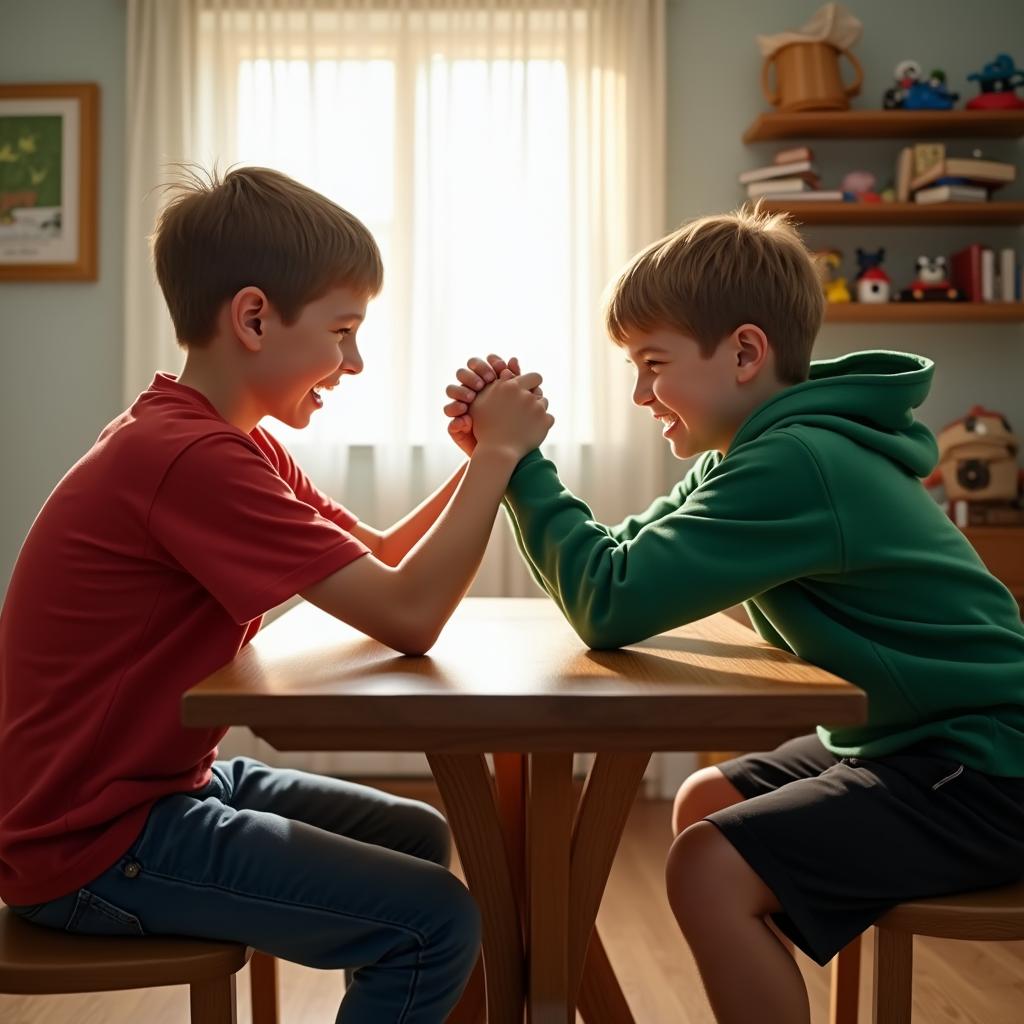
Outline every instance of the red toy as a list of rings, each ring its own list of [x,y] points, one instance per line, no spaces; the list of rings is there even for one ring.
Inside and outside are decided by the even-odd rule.
[[[917,275],[908,287],[901,290],[896,298],[903,301],[961,301],[965,298],[962,292],[951,283],[948,277],[945,256],[934,257],[920,256],[916,262]]]
[[[985,65],[981,72],[969,74],[966,79],[978,82],[981,92],[965,104],[967,109],[1024,109],[1024,100],[1018,97],[1015,90],[1024,84],[1024,71],[1015,67],[1013,59],[1007,54],[999,54],[993,61]]]

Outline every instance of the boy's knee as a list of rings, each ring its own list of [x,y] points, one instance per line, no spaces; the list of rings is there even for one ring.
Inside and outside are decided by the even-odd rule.
[[[441,882],[436,893],[435,930],[439,942],[458,963],[467,975],[479,956],[482,926],[480,911],[473,897],[464,884],[453,875],[448,874]]]
[[[404,851],[421,859],[430,861],[443,867],[448,867],[451,860],[451,836],[447,821],[440,812],[428,804],[412,800],[404,802],[396,812],[400,817],[403,832],[408,839]]]
[[[773,893],[720,830],[711,822],[699,821],[684,830],[673,842],[666,865],[666,887],[670,905],[677,920],[684,930],[689,923],[697,926],[710,915],[717,918],[734,913],[746,915],[763,915],[780,909]]]
[[[675,839],[670,848],[665,869],[666,887],[670,905],[679,921],[697,905],[704,902],[710,891],[707,886],[713,882],[714,866],[713,850],[718,829],[712,824],[707,822],[698,822],[684,829]]]
[[[672,817],[673,835],[678,836],[691,826],[713,812],[740,802],[746,799],[716,766],[711,766],[699,770],[690,775],[679,788],[674,801]]]

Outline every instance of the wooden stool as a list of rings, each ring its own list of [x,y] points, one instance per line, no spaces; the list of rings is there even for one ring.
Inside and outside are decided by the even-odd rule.
[[[1024,880],[1009,886],[904,903],[892,909],[876,923],[874,966],[874,1024],[911,1024],[912,988],[913,936],[918,935],[974,941],[1007,941],[1024,939]],[[846,991],[853,999],[838,1000],[839,970],[833,972],[832,1017],[834,1024],[846,1024],[857,1021],[856,984],[851,976],[858,965],[848,951],[859,954],[859,948],[852,944],[839,955],[846,958]]]
[[[101,937],[70,934],[25,922],[6,907],[0,907],[0,994],[57,994],[134,989],[181,984],[190,985],[191,1024],[236,1024],[235,974],[248,962],[253,951],[240,944],[178,938],[155,937],[139,938]],[[274,959],[257,954],[261,962],[253,977],[254,1017],[257,1013],[257,983],[262,994],[258,1016],[264,1024],[276,1023],[276,985],[273,989],[273,1003],[267,1005],[268,977],[273,981]]]

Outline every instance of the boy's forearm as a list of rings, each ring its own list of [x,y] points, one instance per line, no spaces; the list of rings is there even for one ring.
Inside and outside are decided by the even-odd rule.
[[[465,473],[469,464],[468,461],[462,464],[443,485],[415,509],[384,533],[377,557],[387,565],[398,566],[409,552],[431,527],[449,503]]]
[[[478,447],[460,479],[455,483],[455,493],[431,526],[396,568],[402,579],[402,598],[407,607],[413,608],[424,649],[430,646],[466,592],[481,562],[501,499],[519,458],[513,450]]]

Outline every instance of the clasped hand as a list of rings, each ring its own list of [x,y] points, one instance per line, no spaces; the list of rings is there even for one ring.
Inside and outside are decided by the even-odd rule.
[[[445,390],[450,401],[444,408],[444,412],[451,420],[447,430],[455,442],[467,455],[471,455],[478,444],[512,447],[521,456],[542,443],[555,419],[547,412],[548,404],[541,387],[542,377],[535,373],[522,374],[518,361],[514,357],[507,362],[492,353],[486,360],[475,357],[455,373],[458,383],[449,385]]]

